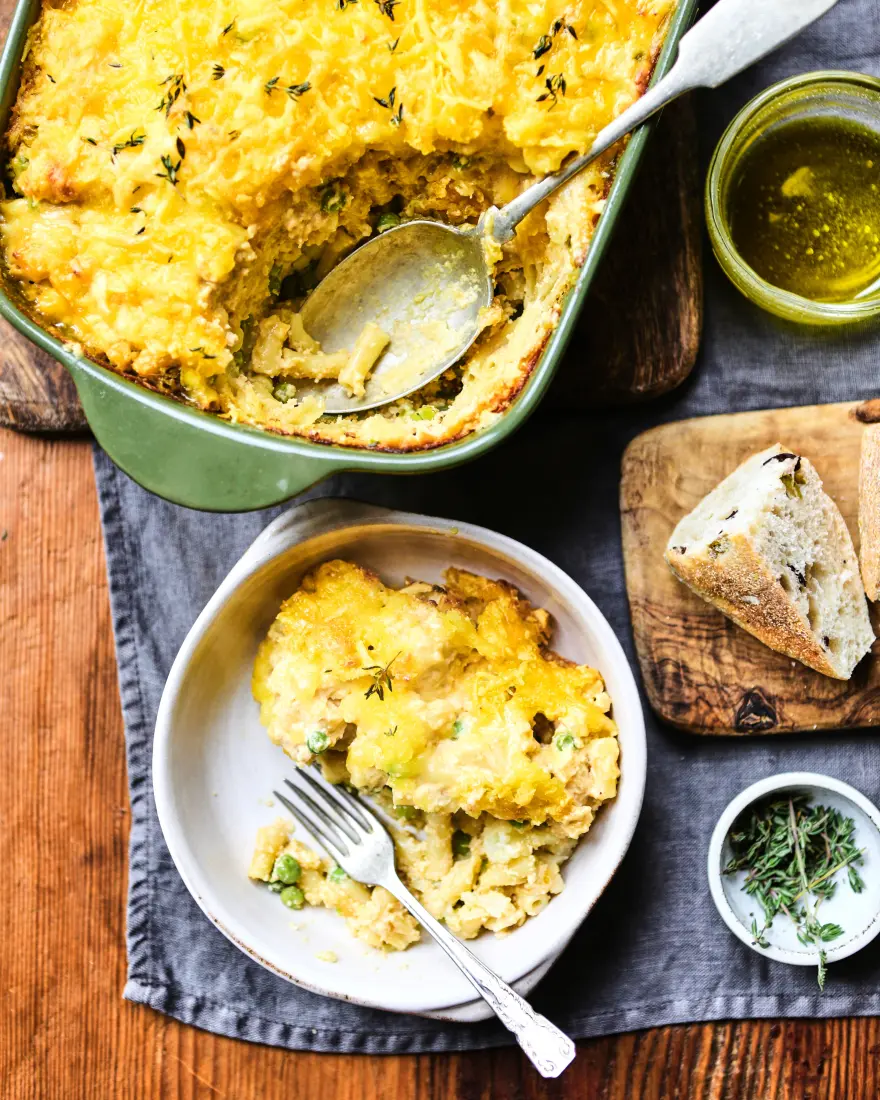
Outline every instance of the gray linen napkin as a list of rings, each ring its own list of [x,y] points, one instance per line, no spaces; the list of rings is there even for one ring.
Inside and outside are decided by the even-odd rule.
[[[213,517],[172,506],[142,491],[97,451],[95,460],[106,544],[126,733],[132,816],[128,925],[129,968],[125,996],[219,1033],[299,1049],[375,1053],[455,1050],[497,1044],[510,1038],[494,1024],[453,1025],[363,1009],[296,989],[247,959],[207,921],[187,892],[167,853],[155,814],[150,777],[151,734],[165,676],[185,634],[223,576],[274,513]],[[760,1016],[827,1016],[880,1013],[880,943],[833,967],[826,994],[819,995],[813,971],[766,962],[733,937],[718,918],[706,887],[704,865],[710,830],[729,799],[750,782],[778,770],[805,769],[830,773],[880,798],[880,748],[872,732],[740,740],[689,737],[662,726],[648,713],[649,773],[644,811],[630,853],[605,894],[558,964],[533,994],[535,1005],[577,1038],[676,1022]],[[880,335],[841,333],[830,339],[779,325],[735,293],[707,254],[707,311],[703,352],[694,381],[671,398],[640,410],[550,419],[539,414],[505,446],[465,468],[414,478],[341,475],[307,495],[340,495],[484,524],[529,544],[555,561],[590,593],[621,637],[634,664],[620,550],[617,486],[622,449],[636,433],[658,422],[700,414],[875,396]],[[701,154],[705,162],[726,123],[743,103],[777,78],[822,67],[880,73],[880,17],[877,0],[842,0],[836,9],[795,43],[724,89],[701,97]],[[571,347],[566,369],[578,369],[579,349]]]

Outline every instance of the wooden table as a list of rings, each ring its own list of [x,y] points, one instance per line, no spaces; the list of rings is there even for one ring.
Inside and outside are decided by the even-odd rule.
[[[749,1022],[671,1027],[581,1043],[577,1061],[559,1082],[542,1082],[515,1049],[468,1054],[385,1057],[298,1054],[217,1037],[123,1000],[126,857],[129,824],[121,718],[103,553],[89,446],[85,441],[49,441],[0,431],[0,772],[3,788],[0,816],[0,860],[10,873],[0,894],[0,1100],[218,1100],[536,1100],[547,1097],[588,1100],[873,1100],[880,1095],[880,1025],[877,1020]]]

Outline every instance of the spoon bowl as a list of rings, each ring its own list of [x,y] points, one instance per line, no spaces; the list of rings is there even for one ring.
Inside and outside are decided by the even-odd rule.
[[[324,400],[326,414],[366,411],[417,390],[440,375],[469,349],[480,331],[479,314],[493,299],[493,279],[480,234],[475,228],[462,229],[429,220],[413,220],[387,230],[366,242],[328,273],[304,303],[302,317],[305,330],[329,353],[350,349],[368,321],[377,325],[391,339],[366,379],[364,396],[352,396],[340,383],[296,381],[297,398],[314,395]]]

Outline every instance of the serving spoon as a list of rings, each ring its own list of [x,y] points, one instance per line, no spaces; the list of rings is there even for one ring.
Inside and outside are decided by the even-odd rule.
[[[673,69],[599,133],[586,154],[571,157],[558,172],[538,181],[501,209],[493,207],[483,213],[476,227],[461,228],[423,219],[405,222],[368,240],[328,273],[303,304],[302,317],[305,329],[327,353],[351,349],[368,321],[377,325],[391,338],[366,380],[363,396],[353,396],[338,383],[295,381],[297,397],[320,396],[328,415],[364,411],[398,400],[433,381],[465,353],[480,332],[480,311],[489,306],[495,293],[490,253],[512,238],[519,223],[541,202],[657,111],[684,93],[697,87],[717,87],[790,39],[833,7],[837,0],[720,0],[682,37]]]

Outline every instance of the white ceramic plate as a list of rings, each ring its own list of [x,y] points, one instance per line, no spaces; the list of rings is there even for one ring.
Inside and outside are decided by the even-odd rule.
[[[728,805],[718,822],[711,838],[708,857],[708,874],[711,894],[720,914],[727,925],[742,942],[766,957],[793,965],[817,966],[820,952],[813,946],[798,941],[794,923],[779,916],[765,934],[769,946],[763,947],[756,943],[751,931],[752,917],[763,927],[763,914],[760,904],[742,889],[744,874],[725,875],[721,872],[733,856],[728,834],[737,817],[754,802],[769,797],[785,797],[792,794],[806,794],[813,805],[823,805],[840,811],[854,821],[856,846],[863,851],[863,864],[858,868],[866,886],[858,895],[850,889],[842,872],[835,876],[838,884],[833,896],[821,904],[821,921],[839,923],[844,930],[843,936],[824,945],[828,963],[848,957],[872,941],[880,932],[880,810],[851,785],[831,777],[809,772],[791,772],[768,777],[748,787]]]
[[[205,913],[237,946],[272,971],[315,992],[387,1010],[478,1018],[486,1014],[467,982],[429,938],[400,954],[375,952],[350,936],[341,917],[318,907],[292,913],[246,875],[257,828],[284,813],[266,802],[293,765],[265,736],[249,687],[255,652],[284,599],[295,590],[304,572],[323,560],[340,557],[374,568],[388,584],[400,585],[409,577],[439,582],[445,567],[456,566],[512,582],[536,605],[550,611],[555,622],[552,647],[569,658],[596,666],[605,678],[620,731],[622,777],[617,798],[604,809],[565,867],[566,888],[542,912],[505,937],[483,935],[471,944],[477,954],[507,981],[532,985],[559,954],[604,889],[629,845],[640,811],[645,784],[646,748],[643,715],[632,672],[612,629],[587,595],[551,562],[521,544],[482,528],[340,500],[319,500],[297,506],[270,524],[228,575],[190,631],[174,663],[161,700],[154,741],[153,778],[157,810],[168,848],[186,885]],[[339,959],[331,964],[316,957],[329,950]]]

